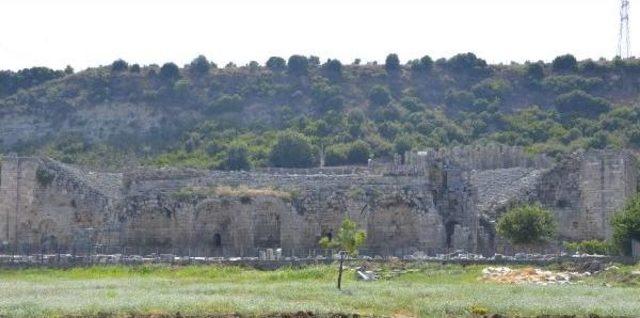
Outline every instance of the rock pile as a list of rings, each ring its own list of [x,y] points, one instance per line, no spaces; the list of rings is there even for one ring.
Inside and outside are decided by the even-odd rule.
[[[540,285],[563,284],[569,284],[580,278],[592,275],[588,272],[581,273],[577,272],[558,272],[548,271],[531,267],[519,269],[512,269],[508,267],[488,267],[482,270],[482,280],[486,281],[511,284],[533,284]]]

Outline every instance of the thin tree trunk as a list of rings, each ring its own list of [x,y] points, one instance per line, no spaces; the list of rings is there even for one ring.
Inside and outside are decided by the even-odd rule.
[[[341,281],[342,277],[343,269],[344,253],[339,253],[340,255],[339,271],[337,288],[340,289],[341,289]]]

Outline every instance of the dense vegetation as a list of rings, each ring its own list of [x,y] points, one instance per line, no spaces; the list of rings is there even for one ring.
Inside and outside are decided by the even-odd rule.
[[[348,65],[334,59],[321,63],[318,58],[295,55],[288,58],[272,57],[262,66],[254,61],[245,66],[228,65],[221,69],[201,55],[182,68],[174,64],[139,66],[119,59],[109,66],[90,69],[73,74],[73,70],[55,71],[42,68],[0,73],[0,109],[6,121],[0,123],[2,152],[43,153],[67,162],[117,166],[132,161],[157,165],[171,165],[226,169],[249,169],[266,166],[285,167],[307,167],[319,165],[323,158],[326,165],[364,164],[370,158],[387,158],[410,149],[493,143],[524,146],[533,152],[546,152],[556,156],[579,148],[640,147],[640,109],[635,102],[640,91],[640,60],[578,61],[571,55],[560,56],[550,63],[541,62],[505,65],[490,65],[470,52],[435,61],[427,56],[401,64],[397,55],[389,54],[383,66],[375,63],[362,64],[357,60]],[[23,132],[36,126],[31,133]]]

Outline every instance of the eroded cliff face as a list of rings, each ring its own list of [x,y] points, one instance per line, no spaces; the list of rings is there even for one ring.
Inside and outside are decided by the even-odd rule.
[[[605,238],[611,235],[608,220],[636,190],[635,160],[625,151],[594,151],[578,153],[557,165],[542,157],[530,157],[520,150],[511,148],[476,148],[439,152],[426,152],[406,156],[406,162],[387,167],[293,170],[273,169],[261,172],[230,172],[177,169],[138,170],[112,174],[92,172],[46,159],[7,157],[2,162],[0,205],[0,238],[6,245],[24,250],[86,250],[90,248],[111,252],[146,253],[164,253],[219,256],[255,256],[261,248],[282,248],[285,254],[305,255],[320,248],[317,244],[321,237],[335,235],[343,219],[348,216],[369,233],[364,253],[386,255],[404,255],[418,251],[438,253],[460,249],[491,254],[500,243],[495,234],[495,219],[509,207],[522,202],[539,202],[555,211],[563,239]]]

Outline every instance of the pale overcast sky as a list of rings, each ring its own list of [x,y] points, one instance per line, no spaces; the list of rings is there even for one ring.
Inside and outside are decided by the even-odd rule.
[[[201,53],[221,66],[230,61],[240,65],[253,60],[263,63],[271,55],[287,57],[292,54],[318,55],[321,59],[338,58],[346,63],[358,57],[365,61],[383,61],[388,52],[398,53],[402,61],[428,54],[435,58],[471,51],[493,63],[532,60],[550,60],[557,55],[570,52],[581,58],[613,57],[616,53],[618,33],[619,0],[308,0],[164,0],[55,0],[0,0],[0,69],[17,69],[33,66],[65,67],[68,63],[78,70],[111,62],[115,59],[122,58],[132,63],[150,64],[171,61],[183,65]],[[640,49],[640,38],[634,43],[634,34],[640,34],[640,1],[632,0],[630,12],[632,45]]]

